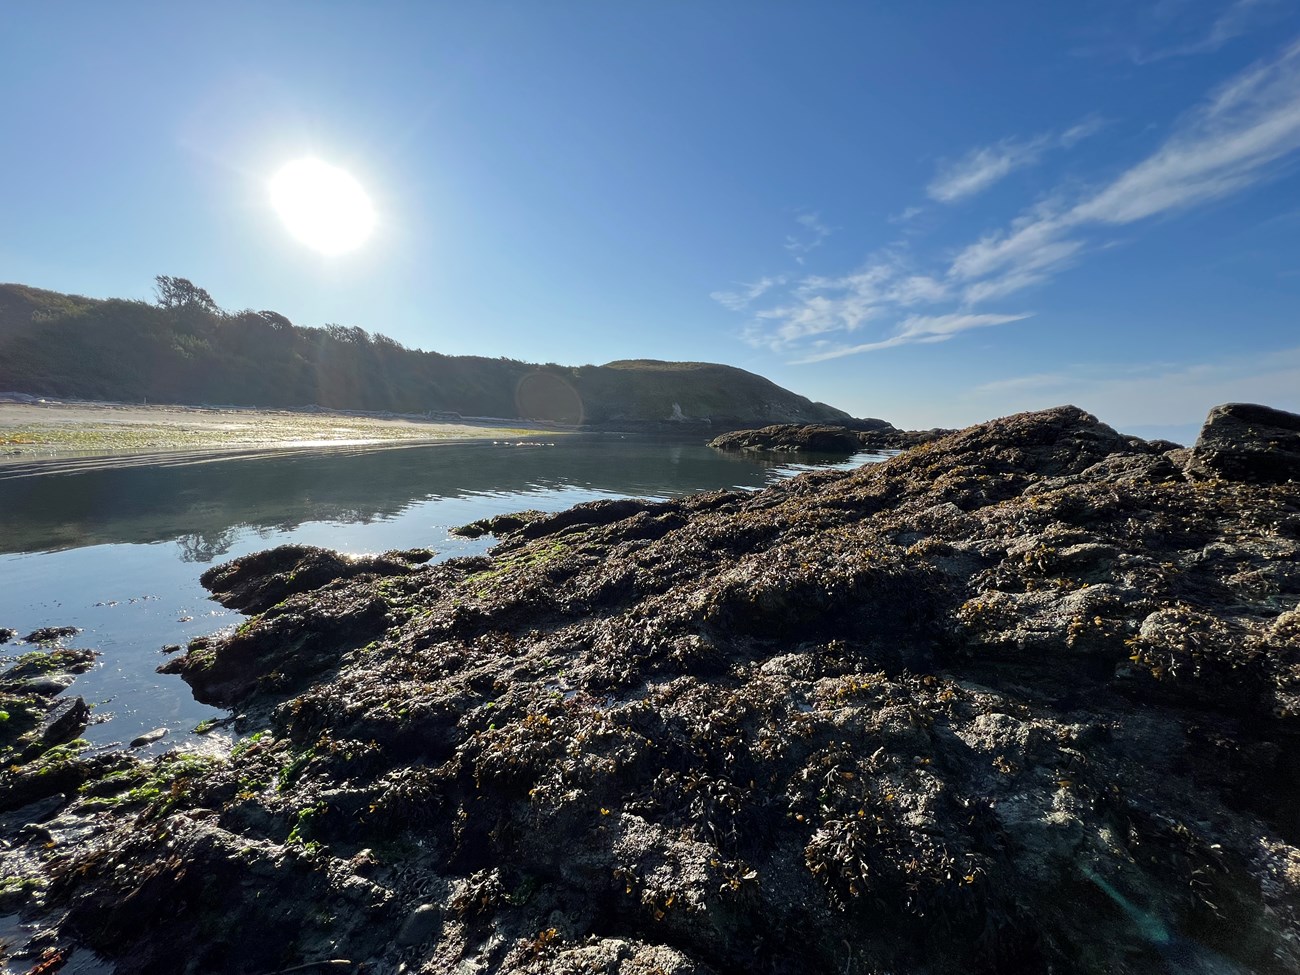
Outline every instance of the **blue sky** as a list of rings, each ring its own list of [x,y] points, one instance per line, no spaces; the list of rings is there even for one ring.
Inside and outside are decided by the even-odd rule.
[[[556,2],[538,3],[29,4],[7,9],[0,53],[6,199],[0,218],[0,279],[99,296],[149,297],[154,274],[190,276],[227,308],[272,308],[305,325],[352,324],[436,351],[575,363],[642,357],[727,361],[855,413],[911,426],[956,425],[1071,401],[1128,430],[1183,434],[1216,402],[1244,398],[1300,411],[1300,7],[1289,0],[1082,0],[1076,3]],[[268,201],[267,182],[282,164],[309,155],[347,169],[370,191],[380,220],[361,249],[326,259],[288,235]]]

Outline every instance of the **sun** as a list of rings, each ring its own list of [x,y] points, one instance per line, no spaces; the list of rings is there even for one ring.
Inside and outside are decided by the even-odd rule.
[[[377,220],[369,198],[360,183],[346,171],[314,158],[304,158],[289,163],[282,167],[270,181],[270,199],[287,229],[304,244],[326,255],[338,255],[355,249],[368,239]]]

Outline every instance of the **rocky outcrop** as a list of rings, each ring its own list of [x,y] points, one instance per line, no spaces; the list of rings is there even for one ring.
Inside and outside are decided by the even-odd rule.
[[[92,774],[91,767],[77,761],[78,739],[90,720],[90,708],[82,697],[59,697],[74,681],[76,676],[92,668],[96,654],[88,650],[43,647],[20,654],[0,674],[0,814],[60,795],[60,807],[68,798],[59,794],[76,787]],[[24,824],[0,822],[0,849],[4,848],[6,833]],[[74,627],[50,628],[62,634],[78,632]],[[0,883],[0,910],[5,909],[5,888]]]
[[[883,420],[855,421],[855,426],[836,426],[820,424],[776,424],[757,429],[744,429],[721,435],[713,439],[708,445],[716,449],[730,451],[748,450],[781,453],[805,453],[850,454],[865,450],[897,450],[929,442],[953,432],[949,430],[908,431],[900,430]]]
[[[48,848],[35,839],[6,853],[6,874],[33,878],[32,906],[61,911],[58,934],[111,955],[121,972],[271,971],[334,960],[339,970],[647,973],[826,972],[1294,972],[1300,957],[1300,487],[1248,466],[1230,477],[1187,476],[1182,452],[1122,435],[1071,406],[976,425],[857,471],[811,473],[757,493],[719,492],[661,503],[607,502],[492,524],[500,543],[486,556],[334,580],[287,596],[235,632],[190,651],[186,680],[223,667],[222,700],[269,721],[224,758],[169,756],[89,779],[48,833],[85,837]]]
[[[722,435],[712,440],[708,446],[721,450],[760,450],[785,453],[804,452],[835,454],[852,454],[861,450],[862,446],[857,433],[845,427],[818,425],[779,424],[752,430],[742,430]]]
[[[1264,483],[1300,481],[1300,415],[1257,405],[1234,403],[1216,407],[1210,413],[1193,448],[1187,467],[1189,473],[1201,477],[1220,477]]]
[[[413,565],[428,562],[434,553],[424,549],[389,553],[379,556],[348,557],[316,546],[286,545],[213,567],[202,574],[200,581],[223,606],[247,613],[260,613],[292,595],[315,590],[329,583],[361,576],[379,576],[406,573]]]

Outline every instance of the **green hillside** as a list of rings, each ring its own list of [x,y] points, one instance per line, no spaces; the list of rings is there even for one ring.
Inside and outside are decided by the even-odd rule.
[[[441,412],[601,425],[706,421],[715,426],[742,426],[778,422],[833,422],[849,418],[845,413],[790,392],[761,377],[730,366],[706,363],[624,360],[601,366],[540,366],[510,359],[447,355],[408,348],[385,336],[345,326],[302,327],[271,311],[222,311],[203,290],[182,279],[160,279],[160,303],[90,298],[0,283],[0,391],[94,400],[295,408],[314,404],[330,408],[407,413]]]

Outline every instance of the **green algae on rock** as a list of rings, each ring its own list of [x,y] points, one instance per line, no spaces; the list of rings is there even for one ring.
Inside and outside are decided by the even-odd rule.
[[[58,917],[59,933],[114,958],[121,972],[263,972],[336,958],[359,970],[642,973],[1295,971],[1300,954],[1300,471],[1223,465],[1188,472],[1198,454],[1123,436],[1072,406],[973,426],[854,472],[813,472],[756,493],[719,492],[666,502],[595,502],[560,513],[484,523],[500,540],[489,555],[426,565],[407,559],[301,577],[294,564],[326,565],[319,553],[281,550],[208,577],[238,580],[261,612],[233,633],[195,643],[176,668],[202,698],[266,721],[230,753],[135,794],[129,817],[102,805],[103,770],[63,816],[93,825],[86,839],[35,852],[50,883],[31,902]]]

